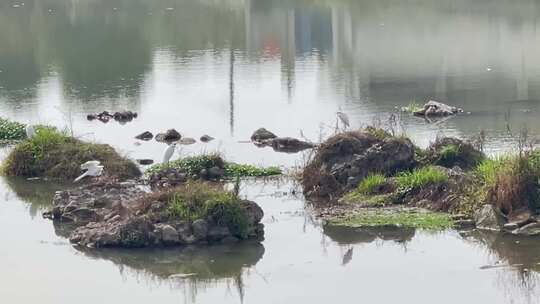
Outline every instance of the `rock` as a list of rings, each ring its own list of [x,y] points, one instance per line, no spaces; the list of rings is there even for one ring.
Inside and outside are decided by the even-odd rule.
[[[244,207],[247,213],[248,217],[248,221],[250,224],[254,224],[259,223],[262,219],[264,215],[264,213],[261,207],[252,201],[244,200],[243,203],[245,207]]]
[[[517,226],[517,228],[524,226],[528,224],[536,221],[534,214],[530,209],[526,208],[525,208],[520,209],[515,211],[512,211],[508,216],[508,224]]]
[[[196,140],[193,138],[188,137],[185,137],[181,138],[178,142],[178,144],[183,145],[190,145],[196,143]]]
[[[505,219],[501,212],[494,206],[489,204],[486,204],[476,211],[474,215],[475,222],[478,229],[498,231],[501,231],[505,223]]]
[[[429,116],[436,117],[454,115],[463,111],[462,109],[452,106],[447,105],[443,103],[431,100],[426,103],[422,109],[414,112],[413,114],[419,116],[424,116],[428,117]]]
[[[251,141],[256,142],[262,142],[266,140],[272,139],[277,137],[275,134],[269,131],[264,128],[260,128],[254,132],[251,137]]]
[[[474,220],[466,219],[461,219],[463,220],[458,220],[454,221],[454,226],[458,228],[459,229],[470,229],[475,228],[475,224]]]
[[[153,139],[153,134],[151,133],[152,132],[146,131],[140,134],[135,137],[136,139],[143,140],[147,141]]]
[[[155,136],[156,141],[165,142],[174,142],[180,140],[182,136],[181,135],[179,132],[174,129],[170,129],[165,132],[166,133],[160,133]]]
[[[296,153],[308,149],[313,148],[314,144],[296,139],[297,138],[285,137],[277,137],[272,139],[262,141],[261,143],[265,145],[271,146],[275,151],[279,152],[292,153]]]
[[[103,111],[103,112],[95,114],[88,114],[87,117],[88,120],[93,120],[97,119],[104,123],[107,123],[110,119],[114,119],[119,122],[124,122],[131,121],[138,116],[137,113],[130,111],[122,111],[116,112],[112,114],[107,111]]]
[[[410,140],[405,138],[388,136],[381,138],[364,131],[352,131],[336,135],[330,138],[319,147],[312,161],[307,165],[302,174],[302,184],[305,196],[312,199],[322,199],[337,198],[356,187],[360,181],[371,173],[380,172],[390,175],[398,171],[405,170],[413,167],[415,163],[414,154],[414,146]]]
[[[175,228],[170,225],[165,224],[161,224],[158,228],[157,224],[156,227],[161,233],[161,237],[163,242],[169,244],[173,244],[178,243],[179,239],[179,234]]]
[[[534,222],[526,225],[522,227],[512,231],[512,234],[518,235],[529,236],[539,236],[540,234],[540,222]]]
[[[119,111],[121,112],[116,112],[113,114],[113,118],[117,121],[122,122],[131,121],[135,118],[137,118],[138,114],[134,112],[130,111]]]
[[[214,140],[214,137],[210,136],[205,134],[206,135],[201,136],[200,139],[201,142],[205,142],[206,143],[211,141]]]
[[[214,166],[207,170],[206,175],[207,173],[207,179],[213,180],[217,180],[221,179],[224,175],[225,173],[224,169]]]
[[[206,239],[208,231],[208,225],[207,221],[202,219],[197,219],[199,220],[195,220],[192,224],[193,234],[198,240]]]
[[[136,161],[141,165],[150,165],[154,163],[155,162],[151,159],[137,159]]]
[[[218,242],[227,237],[231,236],[230,230],[226,227],[222,226],[212,226],[208,228],[207,238],[209,242]]]
[[[223,225],[223,219],[216,214],[206,219],[198,219],[191,224],[185,219],[181,217],[171,216],[168,210],[168,195],[166,191],[154,193],[148,193],[142,190],[144,185],[133,182],[117,183],[103,183],[91,184],[72,190],[56,192],[54,202],[54,209],[45,215],[52,219],[56,224],[68,221],[71,228],[64,230],[63,235],[68,236],[71,242],[77,245],[89,247],[122,247],[126,248],[167,246],[214,243],[219,242],[236,242],[245,236],[233,235],[228,227]],[[256,203],[247,200],[239,202],[248,216],[247,238],[262,240],[264,233],[263,226],[260,222],[263,216],[263,211]],[[177,178],[174,173],[169,178]]]

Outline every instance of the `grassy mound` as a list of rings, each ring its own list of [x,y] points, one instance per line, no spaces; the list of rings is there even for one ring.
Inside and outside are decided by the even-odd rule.
[[[204,219],[212,221],[223,226],[227,226],[234,235],[241,238],[246,238],[248,231],[248,216],[246,211],[240,203],[240,199],[233,193],[219,188],[206,183],[196,182],[192,182],[170,191],[167,195],[167,199],[168,205],[167,209],[170,216],[175,217],[192,222],[198,219]]]
[[[191,177],[196,177],[200,175],[201,171],[216,167],[224,170],[224,177],[229,179],[235,177],[262,177],[278,175],[282,174],[281,168],[273,167],[262,168],[251,165],[234,163],[223,160],[219,154],[207,154],[196,156],[187,157],[165,164],[157,164],[149,168],[146,172],[147,175],[151,175],[170,168],[181,170]]]
[[[11,176],[34,177],[43,177],[56,180],[71,180],[81,174],[80,165],[86,161],[95,160],[101,161],[106,175],[122,179],[137,177],[141,174],[136,164],[121,156],[109,145],[101,144],[87,143],[71,137],[63,133],[51,128],[40,128],[35,136],[18,144],[7,157],[3,165],[2,170],[5,175]]]
[[[471,143],[457,139],[457,138],[446,137],[437,139],[426,151],[426,161],[431,164],[442,166],[449,168],[454,166],[458,166],[465,170],[473,168],[486,159],[485,155],[474,147]]]

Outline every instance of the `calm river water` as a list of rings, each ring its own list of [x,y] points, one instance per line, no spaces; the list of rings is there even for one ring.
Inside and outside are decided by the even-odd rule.
[[[82,139],[110,144],[130,157],[160,159],[165,146],[155,141],[136,144],[134,136],[144,131],[158,132],[174,127],[185,136],[197,138],[206,133],[216,138],[212,143],[184,146],[175,157],[220,150],[229,160],[290,168],[303,163],[303,154],[283,154],[244,143],[255,129],[263,126],[282,136],[304,137],[315,141],[331,132],[339,109],[350,115],[352,127],[388,123],[392,118],[418,145],[425,146],[438,135],[470,137],[485,129],[490,154],[513,149],[515,133],[526,126],[532,134],[540,134],[540,37],[537,32],[540,1],[462,0],[451,1],[345,0],[326,1],[266,0],[10,0],[0,2],[0,115],[26,123],[46,123],[69,128]],[[476,232],[444,232],[324,229],[313,217],[291,181],[244,182],[241,194],[259,203],[265,211],[266,239],[262,244],[162,250],[125,251],[119,250],[81,251],[70,246],[62,230],[40,216],[48,208],[55,185],[8,179],[0,179],[0,301],[7,303],[147,303],[154,300],[164,303],[326,303],[330,301],[380,303],[540,303],[540,239],[518,239]],[[433,99],[462,107],[466,113],[445,121],[429,122],[397,113],[396,108]],[[86,121],[87,113],[123,110],[137,111],[140,117],[129,123]]]

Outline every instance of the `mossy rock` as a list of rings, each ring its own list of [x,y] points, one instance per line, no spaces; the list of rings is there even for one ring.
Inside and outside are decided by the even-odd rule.
[[[76,139],[56,130],[50,128],[48,129],[40,129],[34,137],[17,144],[4,161],[2,168],[2,172],[8,176],[19,176],[28,178],[37,177],[46,178],[54,180],[71,180],[82,174],[80,165],[91,160],[97,160],[101,162],[104,167],[105,175],[112,177],[122,179],[126,179],[138,177],[141,173],[137,165],[130,160],[118,154],[110,145],[90,143]]]

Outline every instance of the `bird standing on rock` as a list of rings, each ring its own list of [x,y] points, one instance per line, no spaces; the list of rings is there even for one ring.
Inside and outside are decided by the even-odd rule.
[[[29,139],[35,136],[36,134],[34,127],[32,125],[28,124],[25,129],[27,138]]]
[[[170,160],[174,153],[176,147],[176,143],[173,143],[167,147],[164,153],[163,159],[163,163],[169,163]]]
[[[84,177],[89,176],[97,177],[102,175],[104,166],[103,167],[99,161],[88,161],[80,166],[82,170],[86,170],[86,172],[85,172],[74,180],[74,182],[77,182],[84,178]]]

